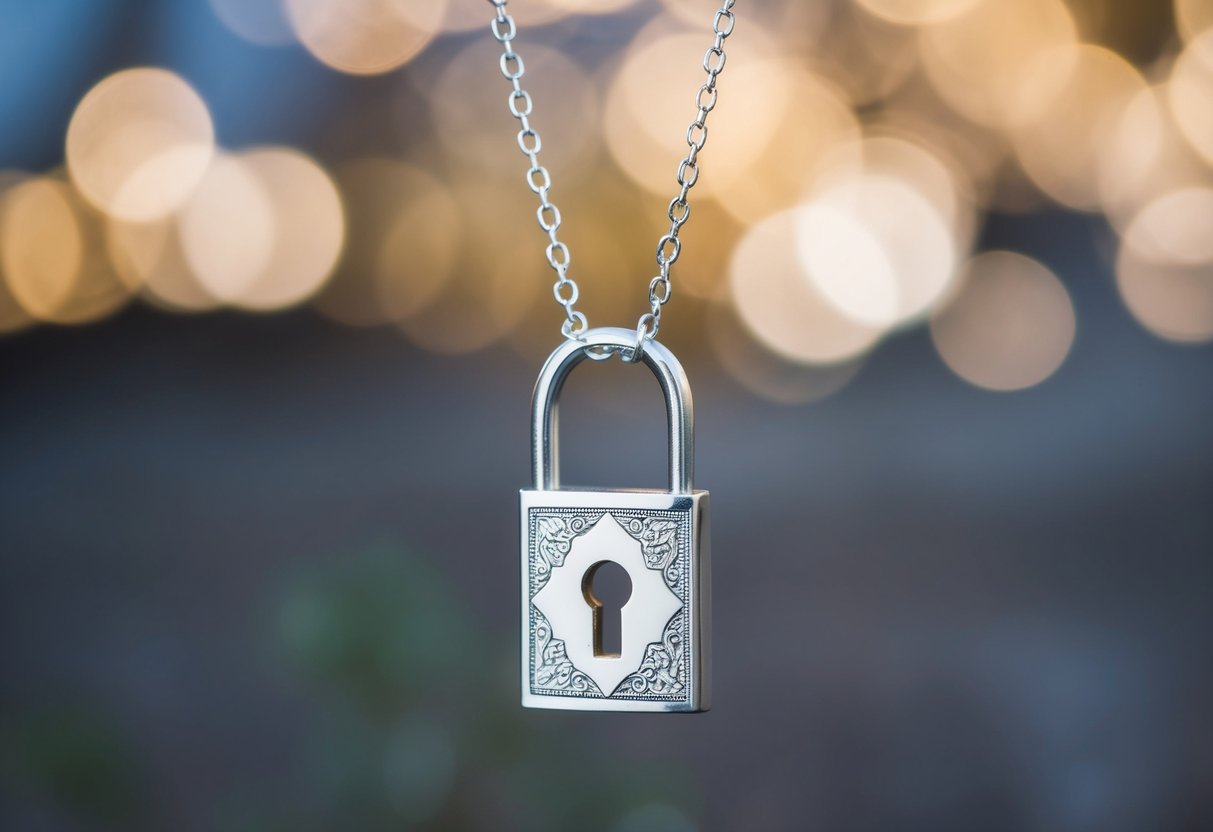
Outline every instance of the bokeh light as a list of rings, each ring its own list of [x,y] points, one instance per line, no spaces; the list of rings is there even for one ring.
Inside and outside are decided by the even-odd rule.
[[[0,248],[0,335],[8,335],[21,331],[34,323],[34,319],[26,312],[8,288],[2,253]],[[5,214],[5,204],[9,190],[29,177],[23,172],[15,170],[0,170],[0,245],[2,245],[3,221]]]
[[[962,248],[972,241],[983,217],[982,210],[992,206],[1010,150],[1009,140],[1004,134],[976,124],[956,114],[936,93],[925,79],[917,77],[905,86],[877,112],[865,120],[864,136],[872,140],[892,140],[883,144],[872,144],[865,152],[865,166],[878,172],[891,168],[898,176],[909,179],[951,223],[957,241]],[[954,191],[955,213],[949,207],[950,201],[938,184],[946,180]],[[942,177],[938,171],[940,167],[946,172]]]
[[[966,264],[958,294],[929,322],[932,340],[947,366],[968,382],[987,389],[1004,391],[1024,389],[1039,384],[1054,373],[1068,354],[1075,335],[1075,313],[1066,288],[1047,267],[1028,257],[1008,251],[990,251],[977,255]]]
[[[867,11],[880,18],[897,24],[914,25],[940,22],[963,12],[975,5],[981,0],[857,0],[858,4]]]
[[[638,2],[638,0],[544,0],[545,3],[558,9],[562,9],[570,13],[594,15],[612,14],[624,10]]]
[[[127,285],[139,287],[141,296],[154,306],[172,312],[200,312],[212,310],[221,305],[219,299],[209,292],[195,275],[182,247],[178,217],[147,223],[133,223],[111,220],[107,228],[106,247],[109,258],[118,275]]]
[[[442,24],[443,30],[451,32],[484,31],[495,14],[492,6],[482,0],[447,0],[446,11]],[[568,15],[570,11],[567,5],[562,5],[563,0],[530,0],[530,2],[516,2],[509,5],[507,10],[518,26],[528,28],[551,23]]]
[[[66,142],[66,161],[72,180],[81,193],[97,207],[118,218],[130,221],[148,221],[166,216],[185,202],[206,173],[214,148],[214,131],[207,107],[191,86],[178,76],[164,69],[143,67],[115,73],[94,86],[78,104],[69,125]]]
[[[897,318],[902,299],[893,259],[860,213],[863,207],[846,204],[842,198],[830,199],[832,194],[797,211],[797,249],[805,272],[816,290],[841,313],[861,323],[876,326],[887,326]],[[892,192],[905,191],[894,185],[889,185]]]
[[[817,44],[833,22],[840,9],[824,3],[760,3],[751,5],[746,11],[734,10],[744,15],[745,27],[738,27],[735,38],[730,38],[729,43],[756,30],[772,34],[790,47]],[[704,3],[699,0],[660,0],[665,13],[692,30],[707,32],[719,3]]]
[[[195,193],[180,212],[175,228],[167,223],[146,225],[114,224],[109,233],[110,253],[122,274],[135,275],[148,283],[149,293],[172,306],[188,309],[208,308],[214,302],[263,312],[285,308],[307,299],[321,287],[336,264],[344,239],[344,212],[335,184],[316,162],[298,151],[281,147],[263,147],[217,157]]]
[[[843,97],[858,108],[881,104],[914,78],[918,62],[915,30],[872,16],[853,3],[837,3],[828,6],[831,14],[829,36],[818,38],[809,44],[789,43],[789,55],[796,63],[805,64],[841,91]],[[808,62],[794,57],[807,52],[813,58]],[[790,39],[785,31],[776,35],[783,41]]]
[[[1039,118],[1063,86],[1065,67],[1046,84],[1029,83],[1025,70],[1035,58],[1057,47],[1073,44],[1077,36],[1072,16],[1062,0],[1017,0],[1013,3],[996,0],[983,0],[957,15],[921,29],[919,42],[922,67],[938,92],[956,111],[981,124],[996,127],[1022,126]]]
[[[1131,246],[1121,246],[1116,265],[1117,286],[1126,305],[1138,322],[1155,334],[1168,340],[1180,342],[1203,342],[1213,339],[1213,263],[1188,264],[1178,263],[1161,263],[1144,256]]]
[[[300,42],[318,60],[334,69],[351,74],[370,75],[388,72],[406,63],[427,46],[440,29],[446,10],[446,0],[428,0],[424,2],[403,2],[399,0],[286,0],[291,22]]]
[[[1213,339],[1213,235],[1209,234],[1210,218],[1213,214],[1213,187],[1191,187],[1168,192],[1145,205],[1133,219],[1123,237],[1116,265],[1117,285],[1124,302],[1134,316],[1144,327],[1165,339],[1182,342],[1198,342]]]
[[[1054,49],[1036,56],[1023,71],[1027,83],[1033,87],[1056,90],[1038,118],[1014,133],[1014,142],[1020,164],[1036,186],[1059,203],[1076,209],[1095,210],[1101,205],[1100,175],[1108,137],[1127,106],[1146,89],[1146,82],[1131,65],[1116,53],[1102,47],[1080,45]],[[1063,86],[1056,88],[1057,79],[1064,79]]]
[[[127,302],[131,292],[111,269],[103,247],[103,218],[83,202],[67,183],[57,178],[41,177],[22,182],[5,194],[0,219],[0,259],[9,292],[28,316],[44,322],[68,324],[86,323],[106,316]]]
[[[290,148],[270,147],[241,152],[240,157],[261,184],[273,210],[275,234],[269,260],[252,281],[239,290],[231,299],[234,304],[249,309],[264,311],[286,308],[302,302],[318,291],[332,272],[341,252],[345,237],[344,214],[340,196],[332,179],[312,158]]]
[[[182,211],[180,222],[181,238],[186,259],[195,275],[208,292],[220,300],[234,301],[270,264],[277,228],[273,204],[254,171],[239,156],[225,155],[216,158],[194,196]]]
[[[1207,0],[1174,0],[1174,13],[1176,25],[1179,33],[1185,42],[1190,43],[1196,40],[1204,33],[1213,29],[1213,4]],[[1213,42],[1205,41],[1204,48],[1213,47]]]
[[[345,255],[333,279],[316,298],[320,312],[337,321],[356,326],[387,324],[419,313],[435,301],[452,275],[462,234],[461,218],[448,186],[422,169],[385,157],[371,157],[350,162],[336,169],[337,184],[345,199],[348,229]]]
[[[838,392],[854,378],[862,365],[862,360],[830,365],[814,365],[789,361],[775,355],[748,332],[731,305],[723,301],[707,304],[704,324],[715,356],[720,365],[739,386],[766,400],[785,405],[801,405],[822,400]]]
[[[965,265],[991,213],[1027,214],[1056,206],[1104,213],[1120,237],[1119,283],[1126,305],[1149,329],[1183,341],[1203,338],[1199,275],[1212,261],[1203,222],[1213,204],[1213,12],[1204,0],[1174,0],[1174,39],[1147,61],[1101,18],[1064,0],[844,0],[831,4],[768,4],[752,9],[728,44],[728,65],[704,150],[673,289],[731,324],[714,342],[735,341],[730,374],[749,366],[762,383],[742,384],[773,401],[808,402],[835,388],[882,337],[934,317],[932,331],[948,364],[965,320],[997,319],[961,376],[997,390],[1028,386],[1051,373],[1046,358],[1012,348],[1016,305],[1051,310],[1054,333],[1036,346],[1064,356],[1065,328],[1038,269],[997,251]],[[347,110],[315,156],[286,146],[217,148],[210,109],[186,79],[165,68],[139,67],[105,76],[78,102],[68,128],[65,154],[70,183],[51,177],[0,183],[8,234],[15,242],[0,254],[0,333],[34,323],[96,320],[134,296],[165,310],[191,313],[230,307],[266,313],[309,301],[330,320],[358,326],[393,325],[424,350],[455,355],[505,342],[529,357],[547,351],[560,317],[543,303],[551,281],[508,109],[509,87],[499,76],[500,47],[486,35],[493,8],[481,0],[256,0],[206,0],[216,20],[255,50],[297,43],[332,71],[362,77],[410,66],[386,94],[397,109],[382,119]],[[627,324],[645,310],[644,291],[693,114],[715,9],[694,0],[537,0],[508,8],[524,33],[543,26],[544,37],[522,45],[537,130],[581,294],[579,306],[595,325]],[[983,298],[1004,295],[1013,306],[997,317]],[[1194,298],[1188,318],[1169,311],[1175,298]],[[385,137],[368,143],[355,137],[386,124]]]
[[[458,212],[460,227],[478,229],[477,243],[457,248],[455,266],[436,298],[415,314],[400,318],[397,322],[410,340],[428,350],[445,354],[459,354],[485,348],[505,338],[524,318],[547,284],[542,249],[524,240],[512,239],[509,230],[495,221],[507,211],[504,191],[493,185],[467,182],[452,190],[452,196]],[[409,262],[396,278],[407,281],[415,275],[415,267]]]
[[[217,18],[232,32],[248,42],[262,46],[280,46],[296,42],[295,36],[283,0],[209,0],[210,5]]]
[[[419,313],[436,300],[449,278],[457,253],[456,245],[461,236],[462,220],[453,197],[439,182],[417,171],[407,170],[402,178],[409,178],[409,199],[391,219],[373,268],[379,302],[395,321],[405,320]]]
[[[874,127],[863,140],[857,143],[840,146],[825,164],[817,182],[817,188],[828,188],[846,184],[847,180],[860,174],[896,180],[911,188],[926,201],[952,231],[957,240],[967,243],[973,236],[975,220],[970,184],[962,180],[962,174],[957,165],[936,148],[928,146],[925,140],[899,134],[914,132],[897,126]]]
[[[1184,50],[1176,61],[1170,78],[1169,88],[1169,100],[1174,117],[1184,136],[1192,146],[1209,164],[1213,164],[1213,28],[1193,40]]]
[[[62,183],[47,179],[38,179],[17,185],[6,195],[0,220],[0,250],[10,291],[28,315],[45,319],[67,303],[81,271],[84,254],[83,234],[78,216],[72,205],[70,190]]]
[[[1137,94],[1129,101],[1104,138],[1100,155],[1099,192],[1103,209],[1114,226],[1123,231],[1143,206],[1165,193],[1186,187],[1213,182],[1213,172],[1202,162],[1182,136],[1170,115],[1165,87],[1152,87]]]
[[[8,288],[7,284],[0,271],[0,335],[9,335],[20,331],[31,325],[35,321],[24,310]]]
[[[808,274],[819,290],[846,314],[862,322],[884,326],[903,324],[924,315],[945,292],[954,277],[958,245],[949,226],[958,211],[956,192],[943,166],[924,166],[924,158],[898,144],[887,141],[862,142],[855,152],[864,168],[848,177],[843,171],[823,178],[826,184],[801,211],[798,249]],[[909,177],[922,177],[935,199],[924,196]],[[936,206],[936,199],[944,206],[942,213]]]
[[[1136,254],[1151,262],[1196,265],[1213,262],[1213,236],[1210,232],[1213,215],[1213,188],[1193,187],[1178,190],[1162,195],[1145,206],[1133,220],[1123,238],[1123,244],[1133,249]]]
[[[704,195],[713,195],[723,208],[743,223],[751,224],[775,212],[799,204],[820,174],[827,159],[836,159],[840,147],[850,147],[861,135],[859,123],[848,103],[832,84],[811,72],[786,61],[768,60],[756,66],[752,77],[771,93],[769,101],[774,122],[762,121],[763,127],[771,123],[770,141],[749,157],[726,156],[719,146],[713,145],[712,152],[722,159],[711,169],[711,178],[718,180],[716,185],[704,188]],[[755,138],[755,144],[762,140],[759,133]]]
[[[769,349],[788,360],[816,364],[832,364],[856,358],[874,345],[884,331],[883,327],[862,323],[844,314],[805,275],[799,240],[801,211],[789,210],[772,216],[752,227],[735,249],[729,268],[732,298],[741,319],[752,335]]]
[[[695,114],[695,94],[705,79],[701,61],[708,41],[702,32],[671,31],[667,20],[662,19],[639,33],[624,56],[622,66],[611,71],[604,115],[605,136],[611,155],[637,186],[668,199],[677,189],[675,177],[679,162],[686,154],[685,134]],[[789,108],[813,106],[817,100],[792,98],[801,88],[785,63],[770,60],[769,38],[754,30],[745,45],[729,41],[730,73],[736,71],[735,89],[764,89],[763,96],[736,95],[732,106],[738,111],[729,120],[708,120],[708,145],[712,159],[719,160],[695,187],[697,197],[726,190],[732,180],[748,172],[750,166],[768,147]],[[664,79],[661,84],[652,83],[654,78]]]

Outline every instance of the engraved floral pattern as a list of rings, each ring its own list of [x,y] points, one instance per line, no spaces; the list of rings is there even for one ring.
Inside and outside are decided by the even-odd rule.
[[[641,531],[636,537],[641,542],[646,563],[651,568],[662,568],[674,554],[676,550],[676,534],[679,526],[675,521],[657,518],[644,518],[641,525]]]
[[[534,685],[546,691],[559,691],[602,695],[596,684],[584,673],[576,669],[567,656],[564,641],[552,637],[551,628],[545,617],[537,611],[533,611],[534,620],[533,633],[534,651],[538,658],[534,672]]]
[[[549,516],[538,516],[535,525],[536,542],[539,558],[532,558],[532,565],[535,571],[535,579],[532,586],[532,595],[541,588],[546,581],[552,569],[561,566],[571,547],[572,540],[588,529],[589,525],[584,517]]]
[[[686,651],[688,587],[683,566],[689,544],[684,520],[672,512],[625,511],[609,512],[630,535],[640,542],[646,566],[661,573],[666,584],[683,602],[683,608],[673,616],[664,628],[661,640],[649,644],[639,667],[611,692],[610,698],[680,700],[686,697],[689,658]],[[576,538],[594,526],[606,512],[602,510],[532,510],[529,593],[531,597],[547,583],[553,569],[562,566]],[[539,610],[530,605],[532,692],[555,695],[601,697],[606,696],[587,674],[577,669],[567,655],[564,641],[553,636],[551,625]]]
[[[661,642],[651,643],[647,648],[645,657],[637,671],[624,679],[613,693],[630,692],[637,695],[650,694],[666,695],[680,693],[685,690],[686,682],[685,678],[686,668],[682,660],[684,647],[683,636],[684,612],[679,611],[667,624]]]

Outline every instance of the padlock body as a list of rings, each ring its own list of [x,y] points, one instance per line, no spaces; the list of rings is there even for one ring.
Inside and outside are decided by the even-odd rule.
[[[656,491],[572,490],[525,490],[521,490],[522,705],[531,708],[613,711],[682,712],[706,711],[710,705],[710,614],[711,602],[708,491],[679,494]],[[588,571],[603,561],[614,561],[627,571],[633,591],[621,610],[622,648],[618,656],[595,656],[591,609],[584,589]]]

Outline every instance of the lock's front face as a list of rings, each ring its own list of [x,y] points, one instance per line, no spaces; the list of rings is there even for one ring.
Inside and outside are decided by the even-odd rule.
[[[667,492],[542,490],[521,490],[522,588],[522,703],[525,707],[590,710],[688,712],[709,709],[710,567],[707,517],[708,493],[672,494]],[[631,594],[620,610],[620,650],[607,654],[601,648],[601,613],[588,589],[594,570],[607,561],[622,566],[631,582]]]

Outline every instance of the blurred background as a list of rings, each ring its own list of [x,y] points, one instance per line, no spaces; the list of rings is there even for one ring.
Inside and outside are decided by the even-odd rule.
[[[660,336],[688,365],[699,404],[698,485],[713,492],[716,710],[696,718],[525,712],[517,706],[517,488],[529,484],[529,396],[540,362],[562,337],[543,246],[484,0],[46,0],[0,4],[0,662],[0,828],[19,830],[916,830],[1213,829],[1213,1],[1204,0],[811,0],[741,3]],[[515,0],[510,5],[581,303],[592,325],[631,326],[642,311],[710,36],[713,0]],[[648,373],[611,361],[577,370],[561,413],[566,482],[617,486],[664,486],[664,409]]]

